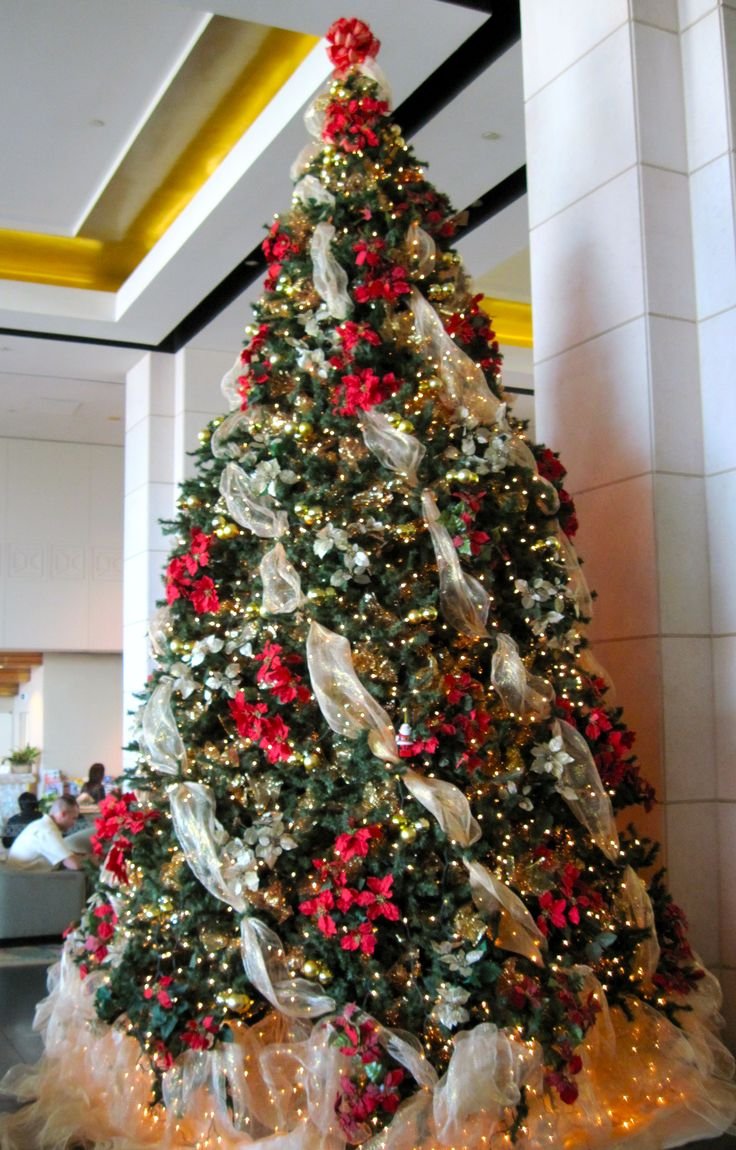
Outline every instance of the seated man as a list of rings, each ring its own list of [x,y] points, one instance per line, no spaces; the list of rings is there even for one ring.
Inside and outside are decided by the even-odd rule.
[[[73,850],[75,845],[64,839],[63,834],[72,828],[80,814],[75,797],[62,795],[56,798],[49,812],[27,826],[16,838],[9,851],[6,866],[21,870],[49,870],[59,867],[74,870],[82,869],[84,855]]]

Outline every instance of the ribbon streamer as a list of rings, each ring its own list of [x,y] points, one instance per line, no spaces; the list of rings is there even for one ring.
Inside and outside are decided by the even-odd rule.
[[[171,612],[169,606],[164,606],[157,609],[149,622],[148,635],[150,652],[155,659],[168,653],[169,639],[172,633]]]
[[[657,968],[660,955],[660,947],[656,931],[655,918],[652,904],[643,879],[628,865],[624,872],[620,887],[620,901],[623,911],[638,929],[650,931],[649,938],[642,940],[636,948],[635,961],[642,971],[645,980],[650,981]]]
[[[287,557],[283,545],[278,541],[272,549],[264,555],[259,566],[259,573],[263,586],[262,609],[271,614],[286,614],[294,612],[302,605],[304,598],[302,593],[300,576]]]
[[[472,815],[469,803],[465,795],[456,785],[440,779],[422,776],[412,770],[407,770],[402,776],[402,780],[413,797],[434,816],[442,830],[453,840],[462,846],[468,846],[480,839],[482,832],[480,826]]]
[[[241,914],[246,911],[248,904],[226,881],[221,860],[221,853],[229,837],[215,816],[215,800],[211,789],[203,783],[188,782],[171,785],[167,791],[175,834],[190,868],[202,886],[218,899],[228,904]]]
[[[567,577],[569,593],[574,605],[576,616],[588,622],[593,616],[593,600],[575,549],[557,521],[555,521],[554,532],[554,537]]]
[[[249,982],[285,1016],[295,1018],[318,1017],[336,1009],[336,1001],[304,978],[291,978],[286,965],[283,947],[279,938],[267,925],[254,917],[244,916],[241,922],[241,950],[245,974]]]
[[[411,486],[417,485],[417,470],[426,453],[426,448],[413,436],[394,428],[389,421],[386,415],[374,409],[359,412],[358,419],[366,446],[384,467],[404,476]]]
[[[421,277],[428,275],[434,270],[436,259],[436,245],[434,239],[416,223],[412,223],[407,231],[406,242],[406,248],[411,264],[412,274]]]
[[[314,174],[307,174],[300,179],[293,190],[293,201],[305,204],[311,201],[329,206],[335,206],[335,197],[320,181]]]
[[[210,439],[210,448],[213,456],[218,459],[237,459],[241,454],[243,445],[229,441],[237,435],[241,435],[247,432],[253,422],[254,409],[247,409],[246,411],[238,410],[232,411],[216,428]]]
[[[436,363],[438,373],[444,385],[444,400],[447,406],[457,409],[461,417],[471,419],[488,427],[494,425],[500,402],[491,392],[480,367],[457,346],[445,329],[437,313],[417,289],[412,289],[410,307],[414,316],[416,332],[426,352]]]
[[[224,849],[231,840],[215,816],[215,800],[211,789],[204,784],[189,782],[168,787],[168,794],[175,833],[188,864],[197,879],[208,892],[243,916],[241,923],[241,952],[246,976],[253,986],[284,1015],[297,1018],[314,1017],[335,1009],[334,1000],[322,993],[321,989],[303,979],[291,979],[285,964],[282,944],[276,934],[262,922],[246,914],[248,903],[237,890],[235,882],[229,882],[223,860]]]
[[[314,693],[323,715],[332,730],[348,739],[355,739],[361,730],[369,730],[368,744],[374,754],[385,761],[399,762],[394,729],[387,713],[361,683],[354,669],[349,641],[312,620],[306,643],[307,663]]]
[[[539,474],[536,458],[528,445],[510,425],[507,416],[507,404],[503,403],[499,405],[495,423],[498,436],[503,445],[502,452],[508,464],[529,470],[532,474],[532,481],[535,487],[534,494],[537,505],[545,514],[554,515],[559,509],[559,495],[554,485]]]
[[[323,300],[332,318],[343,320],[352,312],[352,300],[347,291],[348,275],[331,252],[331,242],[335,234],[335,226],[321,221],[315,228],[310,243],[310,249],[313,268],[312,276],[315,289]]]
[[[221,380],[220,387],[221,392],[227,403],[230,411],[234,411],[241,408],[242,400],[242,396],[238,389],[238,380],[244,373],[245,367],[239,354],[231,368],[224,374]]]
[[[277,538],[288,531],[288,518],[285,511],[275,511],[271,505],[273,501],[270,496],[258,497],[251,493],[248,476],[237,463],[229,462],[224,467],[220,481],[220,491],[225,501],[228,512],[232,519],[261,538]]]
[[[619,858],[619,841],[611,801],[604,787],[587,743],[581,734],[566,721],[560,720],[553,723],[553,732],[561,736],[564,749],[571,761],[564,765],[557,789],[573,814],[589,832],[592,840],[612,862]]]
[[[187,759],[185,747],[175,721],[171,707],[171,698],[174,687],[173,680],[165,679],[156,686],[142,710],[139,744],[142,753],[152,768],[165,774],[175,775],[186,766]]]
[[[539,1078],[541,1055],[536,1044],[531,1048],[516,1039],[506,1030],[497,1028],[494,1023],[480,1023],[471,1030],[459,1032],[453,1039],[454,1050],[446,1073],[434,1093],[434,1119],[440,1143],[449,1146],[479,1144],[468,1130],[468,1121],[475,1116],[482,1117],[482,1132],[489,1144],[506,1108],[517,1105],[521,1096],[521,1086],[532,1077]]]
[[[525,904],[508,886],[477,861],[464,860],[470,879],[472,897],[478,909],[490,915],[499,913],[498,935],[495,941],[500,948],[523,955],[539,966],[544,966],[544,961],[541,951],[546,949],[546,940]]]
[[[459,632],[476,637],[487,637],[486,625],[490,605],[490,596],[480,582],[462,570],[454,544],[448,530],[441,522],[438,508],[432,492],[428,489],[422,493],[422,504],[424,515],[432,540],[438,568],[441,611],[445,620]]]
[[[548,681],[538,676],[530,676],[519,655],[517,645],[511,637],[504,633],[499,633],[496,637],[496,649],[492,658],[491,673],[491,683],[509,710],[523,717],[531,715],[541,718],[549,717],[551,703],[554,698],[554,689]]]

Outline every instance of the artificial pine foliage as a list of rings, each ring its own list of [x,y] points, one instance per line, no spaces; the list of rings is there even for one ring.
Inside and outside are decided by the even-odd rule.
[[[162,608],[151,627],[156,666],[140,711],[140,757],[122,792],[105,801],[95,840],[103,867],[84,919],[68,944],[103,1022],[135,1040],[152,1075],[144,1109],[159,1113],[171,1075],[193,1054],[242,1045],[248,1032],[267,1045],[323,1042],[340,1056],[326,1105],[332,1146],[365,1142],[428,1097],[462,1046],[482,1037],[510,1067],[489,1099],[462,1102],[459,1118],[416,1119],[413,1145],[489,1145],[484,1136],[529,1139],[533,1114],[573,1114],[581,1083],[593,1065],[591,1034],[650,1011],[679,1025],[703,976],[659,873],[646,887],[636,872],[652,865],[656,850],[631,828],[617,835],[612,815],[654,802],[632,751],[632,737],[585,642],[591,600],[570,540],[578,526],[557,455],[528,441],[506,406],[496,336],[453,247],[458,226],[448,199],[434,189],[391,116],[373,61],[378,45],[361,21],[341,21],[330,32],[335,78],[308,118],[316,140],[300,159],[292,210],[274,222],[263,245],[269,272],[244,351],[223,386],[231,410],[202,433],[195,477],[182,485]],[[264,1113],[237,1114],[230,1083],[231,1122],[242,1130],[269,1130]],[[295,1085],[293,1106],[274,1130],[306,1123],[307,1104]],[[611,1111],[611,1141],[621,1137],[621,1114]]]

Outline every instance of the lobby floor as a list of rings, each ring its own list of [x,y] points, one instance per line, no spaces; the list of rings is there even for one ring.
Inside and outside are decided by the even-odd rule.
[[[40,1055],[42,1048],[41,1038],[31,1028],[36,1003],[46,994],[46,968],[42,966],[0,967],[0,1077],[12,1066],[20,1062],[34,1063]],[[716,1139],[690,1144],[689,1150],[736,1150],[736,1138],[725,1135]],[[0,1111],[13,1111],[16,1107],[12,1099],[0,1094]]]

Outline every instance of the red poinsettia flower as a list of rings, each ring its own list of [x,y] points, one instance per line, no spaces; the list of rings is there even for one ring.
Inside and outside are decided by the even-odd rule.
[[[366,908],[367,919],[373,921],[381,916],[391,921],[397,921],[400,916],[399,908],[391,901],[392,893],[393,875],[388,875],[381,878],[370,876],[366,882],[366,889],[361,892],[357,900],[359,905]]]
[[[377,932],[370,922],[363,922],[357,928],[350,931],[341,938],[340,945],[341,949],[349,951],[359,951],[364,954],[371,955],[375,952],[377,937]]]
[[[197,614],[216,613],[220,605],[214,581],[208,576],[204,576],[191,585],[189,597]]]
[[[357,372],[341,376],[341,384],[334,390],[331,399],[338,414],[348,416],[356,415],[359,410],[369,410],[386,400],[398,390],[401,382],[392,372],[380,377],[370,368],[364,368]]]
[[[381,828],[375,824],[367,827],[362,827],[352,833],[344,833],[339,835],[335,841],[334,850],[337,856],[346,862],[356,857],[366,857],[368,853],[370,842],[381,837]]]

